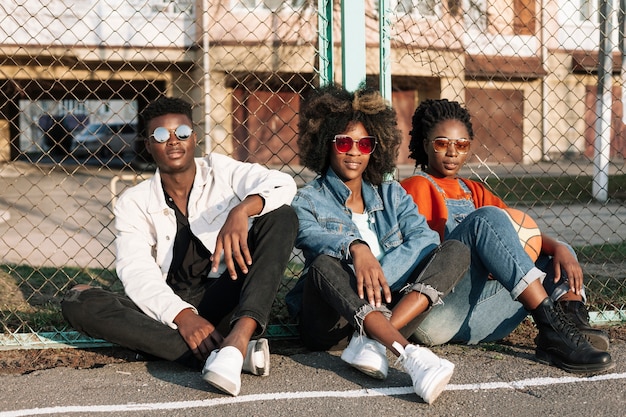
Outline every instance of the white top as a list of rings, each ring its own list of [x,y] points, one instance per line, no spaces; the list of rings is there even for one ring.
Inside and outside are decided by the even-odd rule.
[[[359,230],[362,240],[366,242],[370,248],[375,257],[380,261],[384,255],[384,253],[380,245],[378,238],[376,234],[371,228],[371,224],[367,213],[356,213],[352,212],[352,219],[355,224]]]

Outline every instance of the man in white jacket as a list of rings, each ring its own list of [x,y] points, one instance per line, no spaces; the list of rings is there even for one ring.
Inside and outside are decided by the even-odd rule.
[[[124,286],[124,295],[85,285],[78,285],[68,292],[62,303],[63,316],[76,329],[92,337],[101,338],[142,353],[200,368],[204,379],[221,390],[235,396],[239,394],[242,370],[257,375],[267,375],[269,371],[269,347],[266,339],[251,340],[265,332],[273,302],[292,250],[298,227],[297,217],[289,205],[297,189],[292,176],[254,164],[246,163],[215,153],[198,159],[193,155],[198,140],[193,128],[191,105],[182,99],[162,97],[146,107],[142,114],[146,132],[145,147],[154,159],[158,169],[153,177],[125,191],[115,204],[116,234],[116,271]]]

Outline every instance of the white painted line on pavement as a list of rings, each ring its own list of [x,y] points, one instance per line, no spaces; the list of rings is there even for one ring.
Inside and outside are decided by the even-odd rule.
[[[288,399],[323,398],[355,398],[404,395],[413,393],[413,387],[394,387],[392,388],[368,389],[341,391],[282,392],[275,393],[255,394],[236,397],[226,397],[203,400],[157,403],[106,405],[80,406],[63,406],[17,410],[0,412],[0,417],[18,417],[40,415],[79,413],[110,413],[197,408],[203,408],[240,403]],[[450,384],[446,387],[446,391],[514,389],[581,382],[590,382],[607,380],[626,379],[626,373],[582,377],[542,378],[534,378],[516,381],[468,384]]]

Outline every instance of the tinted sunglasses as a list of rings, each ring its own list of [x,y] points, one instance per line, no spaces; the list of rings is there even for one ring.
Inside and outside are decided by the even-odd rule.
[[[155,128],[153,132],[149,137],[153,137],[156,142],[163,143],[168,141],[172,132],[178,139],[182,141],[186,140],[190,138],[193,132],[191,127],[183,124],[179,126],[174,130],[170,130],[164,127],[159,127]]]
[[[335,148],[338,153],[346,153],[350,151],[353,147],[353,143],[356,143],[359,151],[363,154],[371,154],[374,150],[376,146],[377,142],[375,138],[371,136],[365,136],[361,138],[356,140],[349,136],[345,135],[336,135],[332,141],[334,144]]]
[[[449,145],[453,144],[456,150],[460,154],[464,154],[468,153],[471,145],[471,140],[462,138],[460,139],[451,139],[444,137],[438,137],[431,140],[435,152],[447,152]]]

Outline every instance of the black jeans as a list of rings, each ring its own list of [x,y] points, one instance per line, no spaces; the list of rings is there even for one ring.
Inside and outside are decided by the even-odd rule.
[[[470,253],[468,248],[459,241],[447,240],[431,252],[415,269],[407,281],[407,285],[400,292],[392,292],[392,303],[379,309],[370,306],[367,300],[359,298],[356,291],[356,276],[349,266],[337,259],[326,255],[321,255],[313,261],[308,270],[303,290],[302,307],[299,318],[300,338],[309,350],[334,350],[343,348],[347,345],[349,336],[361,326],[365,315],[376,309],[386,314],[390,314],[389,308],[393,308],[407,292],[413,289],[428,295],[435,308],[439,301],[427,294],[433,291],[423,291],[426,287],[437,291],[442,299],[450,292],[468,270],[470,262]],[[413,333],[419,324],[426,317],[425,311],[399,331],[406,337]]]
[[[239,279],[232,281],[227,270],[218,279],[209,279],[206,285],[177,294],[183,299],[196,307],[200,315],[217,327],[225,321],[231,326],[241,317],[252,317],[258,324],[256,337],[264,332],[268,323],[272,305],[291,254],[298,228],[297,216],[290,206],[284,206],[255,219],[249,233],[248,242],[254,260],[247,275],[239,273]],[[178,331],[145,315],[128,297],[98,288],[81,291],[69,291],[61,302],[63,315],[73,328],[91,337],[103,339],[136,351],[196,368],[202,365],[195,357]]]

